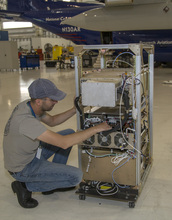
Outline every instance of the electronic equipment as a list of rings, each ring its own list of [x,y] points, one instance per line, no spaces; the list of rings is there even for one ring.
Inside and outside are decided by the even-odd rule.
[[[108,196],[113,198],[125,200],[129,201],[129,206],[133,207],[150,168],[152,161],[152,124],[153,78],[153,46],[149,45],[135,44],[127,45],[103,45],[95,46],[96,49],[99,49],[100,65],[100,69],[91,69],[86,71],[78,64],[82,64],[82,54],[88,49],[94,49],[94,46],[80,46],[75,55],[75,65],[79,67],[76,72],[76,90],[78,95],[75,101],[76,107],[78,111],[77,116],[78,130],[84,130],[98,125],[103,122],[107,123],[111,126],[110,130],[98,133],[85,140],[79,144],[79,163],[83,173],[83,177],[85,182],[81,184],[78,190],[81,199],[85,199],[85,195]],[[112,52],[119,49],[128,50],[120,54],[126,53],[130,54],[133,60],[133,68],[107,68],[105,65],[106,55],[110,50]],[[149,64],[141,67],[141,58],[144,46],[149,58]],[[109,191],[102,190],[107,187]],[[113,63],[117,60],[116,58]]]

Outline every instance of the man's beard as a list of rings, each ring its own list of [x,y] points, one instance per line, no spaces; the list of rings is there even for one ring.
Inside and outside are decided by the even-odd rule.
[[[53,108],[55,104],[52,105],[48,107],[46,106],[42,106],[42,109],[40,109],[44,112],[47,111],[51,111]]]

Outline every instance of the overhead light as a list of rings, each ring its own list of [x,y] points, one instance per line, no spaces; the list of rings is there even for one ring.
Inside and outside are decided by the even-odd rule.
[[[33,27],[33,24],[30,22],[18,22],[12,21],[14,22],[3,22],[3,29],[7,29],[18,28],[24,28]]]

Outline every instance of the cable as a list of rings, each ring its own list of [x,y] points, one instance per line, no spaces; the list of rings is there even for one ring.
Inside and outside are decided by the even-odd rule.
[[[112,178],[115,184],[120,188],[129,188],[129,186],[122,186],[118,184],[115,180],[113,176],[115,171],[127,163],[132,157],[129,157],[125,162],[116,168],[112,171]]]
[[[115,63],[118,57],[124,54],[129,54],[133,56],[134,56],[134,54],[130,52],[124,52],[120,54],[115,58],[115,59],[112,64],[112,67],[114,67],[114,63]]]
[[[128,142],[125,137],[122,130],[122,125],[123,127],[121,117],[121,113],[122,99],[125,87],[125,85],[127,81],[127,79],[124,83],[124,86],[123,87],[121,96],[120,101],[119,113],[120,119],[120,127],[121,133],[123,137],[123,139],[127,142],[125,143],[129,143],[127,144],[132,147],[134,149],[139,153],[142,154],[142,153]]]
[[[133,65],[123,60],[118,60],[118,62],[121,62],[127,64],[131,67],[133,68]],[[114,67],[114,66],[113,65],[113,67]]]
[[[144,89],[144,87],[142,81],[139,79],[135,78],[136,81],[137,79],[142,86],[143,91],[142,95],[144,95],[145,94]],[[140,84],[135,84],[138,85]]]
[[[84,151],[90,156],[96,158],[102,158],[107,157],[114,156],[118,155],[115,153],[108,154],[100,155],[95,155],[91,153],[87,150]]]
[[[96,190],[99,195],[104,196],[110,196],[116,194],[118,191],[118,186],[113,184],[112,182],[110,187],[109,184],[110,186],[110,183],[106,183],[98,182],[96,186]],[[100,189],[100,187],[104,187],[105,189]],[[107,187],[109,189],[106,189]],[[113,190],[117,189],[116,190],[116,191]]]
[[[82,111],[79,106],[78,103],[80,98],[80,94],[79,96],[75,98],[74,103],[74,104],[80,115],[81,127],[82,131],[84,128],[84,123],[83,118]]]
[[[120,117],[120,122],[122,123],[122,127],[126,122],[129,114],[127,111],[129,110],[129,105],[130,107],[129,103],[129,99],[128,92],[126,91],[124,92],[123,92],[122,96],[121,96],[123,100],[125,108],[126,108],[125,115],[123,120],[121,120],[121,114]],[[113,128],[107,131],[103,131],[102,133],[105,137],[106,136],[111,133],[114,132],[116,132],[119,128],[120,130],[120,124],[117,125]],[[122,92],[120,87],[117,92],[120,94],[121,92],[122,94],[123,89]]]
[[[111,163],[112,163],[116,166],[123,160],[129,157],[128,153],[124,153],[122,154],[121,154],[111,158]]]

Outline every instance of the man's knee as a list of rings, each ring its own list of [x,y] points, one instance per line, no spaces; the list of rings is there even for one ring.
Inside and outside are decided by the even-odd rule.
[[[66,129],[67,133],[70,134],[74,133],[76,132],[72,129]]]
[[[81,170],[78,168],[77,167],[77,172],[75,176],[75,181],[74,179],[73,185],[77,185],[81,182],[83,178],[83,174]]]
[[[66,129],[58,132],[57,133],[62,135],[66,135],[71,134],[76,132],[72,129]]]

